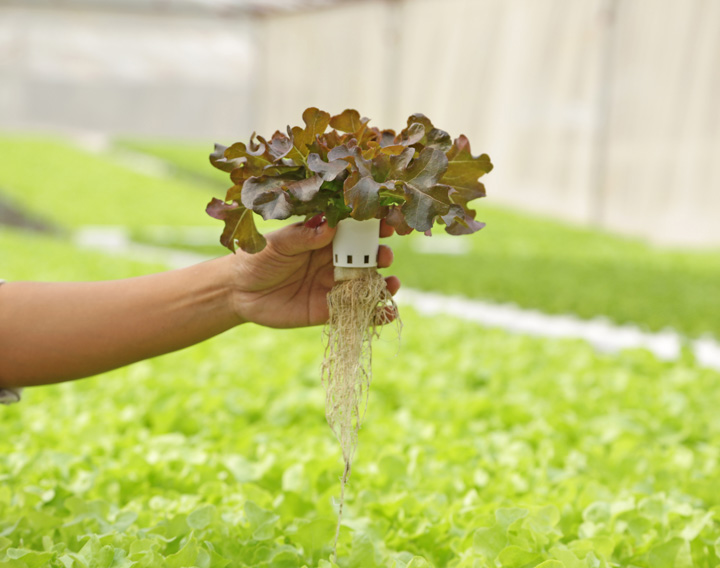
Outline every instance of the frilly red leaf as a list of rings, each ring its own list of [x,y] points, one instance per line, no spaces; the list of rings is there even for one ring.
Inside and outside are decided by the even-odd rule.
[[[463,134],[453,141],[448,133],[435,127],[429,118],[419,113],[410,116],[404,129],[397,133],[393,130],[371,127],[356,109],[348,109],[335,116],[311,106],[302,115],[304,126],[287,127],[285,133],[278,130],[268,139],[253,134],[247,144],[239,142],[228,147],[217,144],[209,159],[212,165],[230,174],[233,185],[227,192],[225,201],[213,198],[207,209],[208,214],[226,223],[220,242],[234,252],[236,245],[248,252],[257,252],[265,246],[265,239],[256,231],[251,212],[259,214],[266,219],[283,219],[293,215],[301,215],[308,219],[323,214],[332,226],[348,216],[357,219],[383,218],[400,234],[407,234],[413,230],[428,232],[437,223],[444,225],[447,232],[454,235],[471,234],[485,225],[475,220],[475,212],[467,207],[469,202],[485,195],[485,187],[478,179],[493,169],[488,155],[473,156],[467,139]]]

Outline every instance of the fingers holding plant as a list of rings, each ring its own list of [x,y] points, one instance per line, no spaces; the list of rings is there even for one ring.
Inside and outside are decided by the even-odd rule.
[[[267,245],[259,254],[248,254],[241,251],[227,258],[232,263],[233,303],[234,309],[241,321],[279,328],[285,328],[325,324],[329,317],[327,295],[335,284],[331,242],[335,232],[325,221],[312,228],[300,222],[267,234]],[[393,254],[390,247],[381,244],[378,251],[377,262],[379,268],[387,268],[392,264]],[[391,275],[385,279],[388,290],[392,296],[399,290],[400,283],[397,277]]]

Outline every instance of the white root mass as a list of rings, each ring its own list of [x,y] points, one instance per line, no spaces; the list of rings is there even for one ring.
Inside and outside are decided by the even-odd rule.
[[[358,433],[364,419],[372,376],[372,340],[379,335],[381,328],[395,317],[398,324],[397,307],[386,285],[384,278],[373,268],[343,268],[335,267],[336,284],[328,294],[329,320],[325,331],[327,343],[322,370],[322,377],[326,392],[326,418],[340,444],[345,466],[341,481],[341,492],[333,553],[335,559],[343,509],[345,488],[349,478],[358,439]]]

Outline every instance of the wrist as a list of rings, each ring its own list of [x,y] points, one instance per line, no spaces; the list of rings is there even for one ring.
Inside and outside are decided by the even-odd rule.
[[[245,314],[244,306],[247,302],[247,297],[249,290],[245,290],[241,284],[250,280],[252,271],[248,265],[245,252],[238,250],[236,253],[229,254],[217,259],[220,276],[221,285],[224,292],[225,310],[231,315],[233,323],[233,327],[251,321]]]
[[[191,305],[195,321],[190,325],[203,327],[208,326],[215,328],[220,332],[236,326],[244,322],[235,309],[235,275],[228,255],[182,269],[182,275],[177,284],[184,287],[183,291],[178,288],[177,292],[181,295],[178,299],[181,304]]]
[[[216,263],[217,274],[217,278],[216,282],[221,294],[221,310],[230,320],[232,327],[245,323],[249,320],[242,315],[241,304],[239,298],[241,291],[238,286],[238,282],[242,280],[238,274],[243,270],[239,266],[237,255],[242,254],[240,250],[238,253],[226,255],[211,262]]]

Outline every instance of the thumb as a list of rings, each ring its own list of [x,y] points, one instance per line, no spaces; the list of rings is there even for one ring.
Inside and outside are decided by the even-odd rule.
[[[267,235],[269,244],[279,253],[289,256],[297,255],[306,252],[323,248],[331,243],[336,232],[336,228],[330,228],[326,220],[315,227],[307,225],[301,222],[290,225]]]

